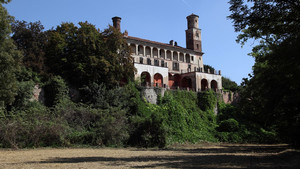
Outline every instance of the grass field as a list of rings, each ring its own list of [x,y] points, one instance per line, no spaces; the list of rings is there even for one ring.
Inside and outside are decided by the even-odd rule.
[[[4,149],[0,150],[0,169],[39,169],[62,168],[67,169],[122,168],[271,168],[300,168],[300,151],[289,147],[288,145],[268,145],[242,144],[209,144],[184,145],[173,145],[165,149],[149,149],[127,148],[63,148],[57,149],[51,148],[33,149],[11,150]]]

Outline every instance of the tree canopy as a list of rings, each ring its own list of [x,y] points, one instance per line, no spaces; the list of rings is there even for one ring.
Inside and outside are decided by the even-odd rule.
[[[237,92],[239,88],[239,87],[236,82],[233,81],[226,77],[223,77],[222,75],[222,85],[225,90],[229,90],[233,92]]]
[[[268,0],[264,1],[256,0],[248,0],[247,2],[240,0],[230,0],[230,11],[233,13],[228,17],[233,20],[235,30],[241,32],[237,40],[243,44],[250,38],[259,39],[261,43],[254,47],[251,54],[255,59],[255,63],[253,67],[253,73],[249,79],[244,79],[242,92],[241,109],[252,121],[257,123],[265,129],[276,131],[283,140],[299,144],[300,116],[300,112],[299,108],[300,102],[300,93],[299,89],[300,83],[300,29],[300,1],[296,0]]]
[[[45,71],[44,60],[45,50],[45,46],[47,41],[45,32],[43,30],[44,28],[41,22],[32,22],[28,23],[25,21],[16,21],[12,24],[12,28],[13,34],[12,38],[14,41],[19,50],[22,51],[23,55],[23,64],[28,68],[29,68],[35,72],[39,73],[43,73]]]
[[[57,75],[60,75],[72,83],[78,86],[87,85],[93,83],[103,83],[109,88],[117,85],[121,79],[133,78],[134,69],[135,70],[129,48],[121,33],[113,27],[110,27],[102,32],[96,29],[95,26],[87,22],[80,22],[78,27],[71,23],[63,23],[54,30],[50,30],[48,33],[48,41],[46,49],[46,64],[49,67],[50,71]]]
[[[21,55],[19,51],[17,51],[12,39],[10,37],[11,30],[11,26],[10,25],[13,20],[13,18],[12,17],[8,15],[7,11],[0,3],[0,71],[0,108],[6,105],[8,105],[12,103],[17,92],[17,83],[15,74],[18,69],[20,58],[21,60]]]
[[[289,38],[293,38],[299,36],[300,30],[299,31],[300,23],[300,2],[297,0],[263,0],[265,1],[257,0],[247,0],[247,2],[244,0],[229,0],[230,7],[230,11],[233,13],[228,17],[233,20],[234,27],[236,32],[242,32],[239,36],[238,40],[246,40],[250,38],[258,38],[263,40],[269,43],[274,42],[274,40],[281,42],[283,40]]]

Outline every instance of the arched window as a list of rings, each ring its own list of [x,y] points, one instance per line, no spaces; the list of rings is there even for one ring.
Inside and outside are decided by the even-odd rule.
[[[185,54],[181,53],[180,54],[179,60],[183,62],[184,62],[184,55]]]
[[[138,55],[142,55],[143,57],[144,53],[144,49],[142,45],[139,45],[138,48]]]
[[[141,85],[144,86],[151,86],[151,77],[149,73],[147,72],[142,72],[141,75]]]
[[[158,87],[162,87],[163,85],[163,78],[161,74],[157,73],[154,75],[154,86]]]
[[[177,74],[175,74],[174,77],[174,87],[177,87],[175,88],[180,87],[181,87],[180,84],[181,86],[180,80],[181,82],[181,75]]]
[[[218,88],[217,85],[217,81],[213,80],[211,82],[211,89],[215,91],[216,92]]]
[[[178,61],[178,53],[177,52],[173,52],[173,60]]]
[[[153,48],[153,56],[154,58],[158,58],[158,49],[157,48]]]
[[[184,77],[182,80],[181,84],[182,88],[188,89],[186,88],[192,89],[192,81],[190,77]]]
[[[170,60],[171,60],[171,51],[167,50],[167,59]]]
[[[164,49],[160,49],[160,57],[163,59],[165,59],[165,50]]]
[[[137,55],[136,54],[136,45],[134,44],[130,44],[131,54]]]
[[[147,46],[145,49],[145,54],[147,57],[151,57],[151,48]]]
[[[202,79],[201,82],[201,91],[204,91],[208,89],[208,81],[206,79]]]

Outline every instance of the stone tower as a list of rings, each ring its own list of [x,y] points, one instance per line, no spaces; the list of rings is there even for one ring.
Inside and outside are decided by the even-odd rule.
[[[116,16],[112,18],[113,22],[113,27],[114,27],[120,31],[121,31],[120,25],[121,23],[121,18]]]
[[[188,29],[186,31],[186,48],[189,49],[199,52],[202,52],[201,34],[201,29],[200,31],[198,21],[199,16],[194,14],[190,14],[192,15],[187,16]]]

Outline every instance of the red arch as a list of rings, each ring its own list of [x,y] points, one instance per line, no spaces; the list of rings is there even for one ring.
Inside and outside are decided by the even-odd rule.
[[[154,85],[158,87],[162,87],[163,85],[163,78],[161,74],[157,73],[154,75]]]
[[[173,77],[171,73],[169,73],[168,76],[168,84],[170,88],[173,88],[174,82],[174,75]]]

